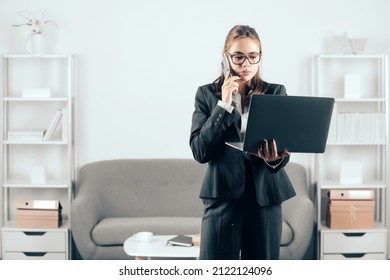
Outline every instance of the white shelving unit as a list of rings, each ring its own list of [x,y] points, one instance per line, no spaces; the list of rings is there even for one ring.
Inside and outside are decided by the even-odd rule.
[[[386,55],[315,55],[314,60],[314,90],[316,96],[327,96],[336,98],[334,112],[325,153],[315,156],[314,176],[317,187],[318,255],[319,259],[387,259],[388,245],[388,238],[386,222],[386,191],[388,187],[389,130],[388,59]],[[375,189],[375,227],[371,229],[337,230],[329,228],[326,221],[329,201],[327,194],[331,189]],[[340,176],[340,170],[341,162],[360,162],[362,172],[356,171],[356,177],[361,173],[362,181],[358,183],[341,183]],[[353,94],[360,92],[357,97],[345,96],[345,87],[344,80],[346,74],[353,74],[358,76],[358,91],[349,92]]]
[[[68,54],[35,56],[7,54],[3,56],[3,78],[2,109],[3,115],[2,132],[2,186],[3,208],[3,222],[1,234],[2,246],[2,259],[70,259],[71,255],[70,242],[70,227],[71,223],[70,210],[74,177],[74,154],[73,119],[75,87],[74,78],[74,55]],[[58,228],[21,228],[15,226],[15,199],[21,199],[52,200],[59,200],[62,206],[62,225]],[[14,130],[28,130],[38,128],[48,128],[56,112],[59,108],[64,108],[62,119],[50,140],[35,141],[23,140],[8,140],[8,132]],[[49,88],[51,93],[50,97],[26,97],[22,96],[22,90],[29,88]],[[36,166],[44,167],[46,179],[43,183],[32,183],[31,178],[31,169]]]

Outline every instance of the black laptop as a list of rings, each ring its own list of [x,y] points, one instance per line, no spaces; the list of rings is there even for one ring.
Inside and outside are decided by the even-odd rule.
[[[250,101],[247,127],[244,139],[244,142],[226,142],[227,145],[240,150],[252,153],[256,153],[263,140],[275,139],[279,153],[287,149],[289,152],[304,153],[323,153],[325,150],[334,103],[334,98],[324,97],[300,96],[255,95],[253,95]]]

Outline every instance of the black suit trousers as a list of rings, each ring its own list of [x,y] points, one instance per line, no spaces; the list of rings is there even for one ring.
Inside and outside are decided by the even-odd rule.
[[[255,191],[255,187],[252,167],[249,161],[246,161],[245,168],[246,179],[245,184],[245,191],[242,197],[235,199],[203,198],[204,207],[204,213],[202,221],[201,236],[200,259],[229,260],[234,259],[269,260],[279,259],[279,254],[282,229],[282,219],[281,204],[265,206],[261,206],[257,203]]]

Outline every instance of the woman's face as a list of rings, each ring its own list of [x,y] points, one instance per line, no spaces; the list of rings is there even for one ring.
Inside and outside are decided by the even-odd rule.
[[[240,76],[242,82],[249,82],[256,74],[259,69],[259,65],[261,57],[260,51],[260,47],[258,42],[250,38],[241,38],[236,40],[235,40],[227,51],[227,55],[230,62],[230,66],[234,73],[231,74]]]

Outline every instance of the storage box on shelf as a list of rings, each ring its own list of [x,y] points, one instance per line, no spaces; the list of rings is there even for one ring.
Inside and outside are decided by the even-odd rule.
[[[16,227],[21,228],[57,228],[61,226],[62,222],[62,207],[60,202],[55,200],[33,200],[17,199],[15,204],[16,208],[15,213],[15,223]]]
[[[3,154],[2,185],[3,199],[2,254],[2,259],[69,259],[71,255],[69,244],[70,236],[70,206],[72,198],[72,186],[74,179],[73,118],[74,94],[74,55],[44,55],[37,57],[26,55],[3,55],[4,70],[2,100],[3,111],[2,142]],[[38,212],[21,212],[20,206],[17,202],[18,198],[34,201],[58,201],[58,208],[54,216],[50,213],[49,217],[43,212],[39,215],[34,215]],[[60,203],[63,209],[59,207]]]
[[[325,154],[315,155],[315,164],[314,175],[317,186],[317,214],[319,239],[318,254],[319,259],[387,259],[388,242],[387,230],[385,221],[386,191],[388,183],[389,132],[388,59],[386,55],[317,55],[314,59],[314,90],[316,96],[329,96],[334,97],[336,101]],[[373,193],[374,199],[362,203],[361,199],[331,200],[328,194],[332,192],[338,192]]]
[[[368,229],[374,227],[374,211],[375,203],[373,190],[330,190],[330,197],[328,217],[328,226],[332,229]]]

